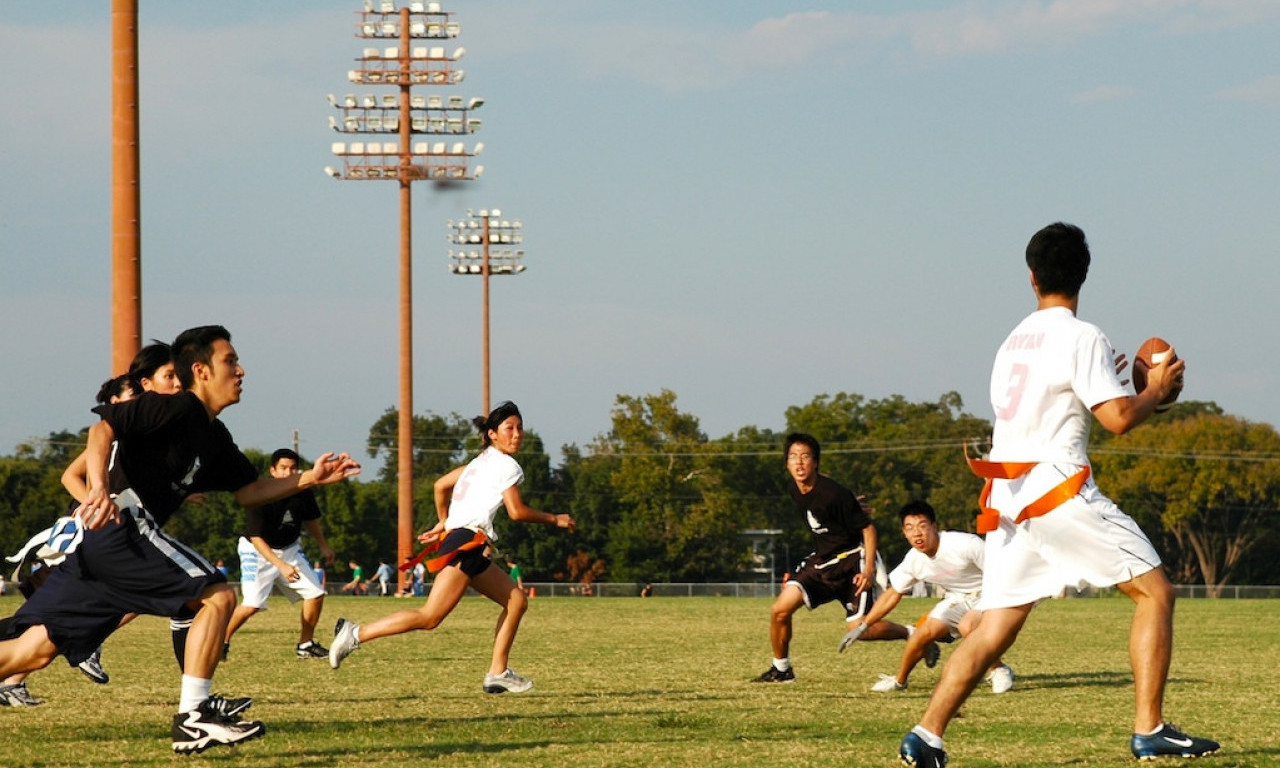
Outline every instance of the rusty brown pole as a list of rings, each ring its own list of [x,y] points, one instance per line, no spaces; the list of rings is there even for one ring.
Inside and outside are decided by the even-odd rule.
[[[413,362],[412,347],[411,180],[408,174],[399,173],[400,229],[400,399],[398,421],[398,471],[397,566],[413,556],[414,523],[413,452]],[[403,7],[400,13],[400,117],[399,135],[402,153],[408,151],[409,130],[408,105],[410,99],[409,50],[410,38],[409,7]],[[411,574],[397,570],[399,590],[403,591]],[[402,154],[401,166],[407,164]]]
[[[111,376],[125,372],[140,348],[141,334],[140,201],[139,155],[137,0],[112,0],[112,347]]]

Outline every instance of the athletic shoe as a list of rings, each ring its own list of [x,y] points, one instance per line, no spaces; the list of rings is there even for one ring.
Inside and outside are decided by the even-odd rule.
[[[931,641],[924,647],[923,659],[928,668],[935,668],[940,658],[940,646],[935,642]]]
[[[16,684],[0,686],[0,702],[3,706],[22,707],[33,707],[45,704],[45,700],[34,697],[27,688],[24,681]]]
[[[344,659],[361,646],[356,633],[359,628],[358,624],[339,618],[335,626],[334,635],[334,640],[328,653],[329,662],[333,669],[338,669]]]
[[[931,747],[919,736],[913,732],[909,732],[904,738],[900,747],[900,758],[902,763],[913,768],[944,768],[947,764],[947,754],[944,750]]]
[[[108,674],[103,668],[101,664],[101,653],[102,649],[100,645],[88,658],[78,664],[78,668],[92,681],[99,684],[107,684],[110,678]]]
[[[1009,691],[1013,686],[1015,675],[1011,667],[1005,664],[1002,664],[987,674],[987,678],[991,683],[993,693],[1000,694]]]
[[[325,648],[315,641],[309,641],[304,644],[298,644],[296,647],[296,653],[297,657],[306,659],[313,658],[324,658],[329,656],[329,650]]]
[[[880,674],[879,681],[872,686],[871,690],[875,692],[889,692],[907,690],[908,683],[900,683],[895,676]]]
[[[205,703],[208,709],[224,718],[238,720],[238,716],[252,705],[253,699],[249,697],[226,697],[215,694],[209,697]]]
[[[509,668],[500,675],[486,673],[483,685],[484,693],[499,694],[507,692],[521,693],[530,690],[533,686],[532,680],[521,676]]]
[[[759,676],[753,679],[752,682],[759,683],[790,683],[796,680],[795,674],[792,668],[782,671],[771,665],[766,671]]]
[[[1134,734],[1131,740],[1131,750],[1135,757],[1142,761],[1150,761],[1162,756],[1200,757],[1218,751],[1220,744],[1212,740],[1189,736],[1180,731],[1175,725],[1165,722],[1156,734],[1146,735]]]
[[[172,749],[179,754],[199,753],[215,746],[229,746],[262,736],[267,729],[261,721],[238,721],[232,717],[225,717],[217,712],[211,703],[212,697],[203,702],[194,710],[174,716],[172,731]]]

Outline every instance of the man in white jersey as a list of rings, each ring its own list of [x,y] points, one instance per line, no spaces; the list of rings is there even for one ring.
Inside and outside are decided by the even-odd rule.
[[[1081,229],[1058,222],[1035,233],[1026,248],[1026,261],[1039,307],[1011,332],[996,354],[990,386],[995,419],[990,460],[970,462],[976,472],[988,480],[978,529],[987,535],[981,621],[949,659],[922,720],[901,742],[900,756],[905,765],[941,768],[948,761],[941,736],[990,663],[1011,646],[1037,601],[1055,594],[1068,582],[1117,587],[1136,603],[1129,644],[1135,687],[1135,716],[1130,746],[1134,756],[1144,761],[1164,755],[1201,756],[1218,750],[1216,741],[1188,736],[1164,721],[1162,707],[1171,653],[1174,592],[1151,543],[1134,522],[1101,493],[1091,479],[1086,447],[1093,417],[1112,433],[1123,434],[1153,415],[1159,402],[1181,390],[1185,363],[1172,355],[1151,369],[1145,390],[1134,395],[1118,375],[1126,364],[1098,327],[1078,319],[1079,291],[1087,275],[1091,255]]]
[[[860,636],[864,627],[886,617],[916,585],[927,583],[943,588],[946,594],[916,625],[907,643],[897,675],[882,675],[871,690],[881,692],[906,690],[911,672],[922,658],[929,665],[930,644],[936,649],[938,641],[948,642],[968,634],[977,623],[980,613],[976,608],[980,597],[983,577],[984,539],[969,533],[956,531],[939,531],[935,511],[927,502],[917,500],[906,504],[899,512],[903,535],[912,547],[889,576],[890,587],[881,595],[866,616],[852,628],[841,646],[842,652],[850,643],[849,636]],[[1013,687],[1014,671],[997,658],[987,675],[994,693],[1005,693]]]

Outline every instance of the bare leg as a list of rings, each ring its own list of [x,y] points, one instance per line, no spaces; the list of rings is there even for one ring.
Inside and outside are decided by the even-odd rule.
[[[1134,733],[1149,733],[1163,722],[1162,705],[1172,649],[1172,621],[1175,598],[1173,588],[1162,569],[1156,568],[1116,587],[1135,601],[1135,611],[1131,627],[1129,651],[1135,686],[1135,710]]]
[[[301,610],[301,628],[299,638],[300,645],[310,642],[314,636],[314,632],[320,618],[323,606],[324,597],[320,596],[316,598],[304,600]]]
[[[868,627],[866,632],[859,639],[863,641],[888,640],[907,640],[912,635],[906,626],[892,622],[881,620]]]
[[[922,624],[916,627],[915,632],[908,637],[897,678],[898,682],[905,684],[914,668],[924,656],[926,645],[946,636],[950,631],[948,626],[943,622],[933,618],[929,618]]]
[[[780,593],[771,607],[770,637],[774,658],[783,659],[788,657],[790,640],[792,636],[792,616],[804,603],[802,590],[798,586],[790,587],[784,585]]]
[[[425,604],[420,608],[399,611],[360,627],[359,638],[362,645],[371,640],[381,637],[399,634],[415,630],[432,630],[440,624],[460,601],[472,580],[459,567],[450,565],[436,576]]]
[[[495,637],[489,673],[495,675],[502,675],[509,666],[509,654],[521,621],[527,609],[528,598],[503,569],[491,564],[487,569],[472,580],[472,587],[502,607],[495,630]]]
[[[995,659],[999,658],[1014,642],[1034,604],[1020,606],[986,611],[978,625],[949,658],[943,670],[942,677],[936,686],[920,725],[941,737],[950,721]]]
[[[184,656],[185,661],[184,672],[192,678],[211,679],[220,659],[229,621],[236,605],[235,594],[226,583],[217,583],[208,587],[198,602],[199,606],[187,637]]]
[[[0,642],[0,678],[8,678],[13,675],[35,671],[49,665],[58,653],[58,649],[49,638],[45,625],[36,625],[24,631],[22,635],[7,641]]]
[[[224,641],[226,643],[230,643],[232,637],[239,628],[253,615],[258,611],[258,608],[246,605],[242,603],[236,606],[229,620]]]

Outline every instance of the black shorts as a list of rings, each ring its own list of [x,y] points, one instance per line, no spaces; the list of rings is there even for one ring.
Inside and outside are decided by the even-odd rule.
[[[851,555],[824,568],[818,568],[819,559],[812,554],[798,565],[788,583],[794,584],[801,589],[805,604],[810,610],[829,602],[837,601],[846,609],[846,620],[850,621],[865,615],[878,597],[878,588],[873,584],[861,594],[857,594],[854,578],[863,569],[863,554],[860,550],[856,555]]]
[[[73,666],[87,658],[114,631],[123,615],[133,612],[170,617],[191,614],[186,604],[200,598],[210,585],[225,581],[225,577],[196,552],[158,529],[148,513],[139,509],[121,508],[122,522],[86,532],[82,544],[58,566],[52,569],[48,579],[15,614],[5,637],[16,637],[32,626],[45,625],[52,642]]]
[[[457,528],[447,533],[434,557],[449,557],[446,567],[451,566],[457,566],[467,576],[473,578],[484,572],[492,563],[491,559],[484,555],[485,547],[463,548],[476,540],[476,531],[466,528]]]

